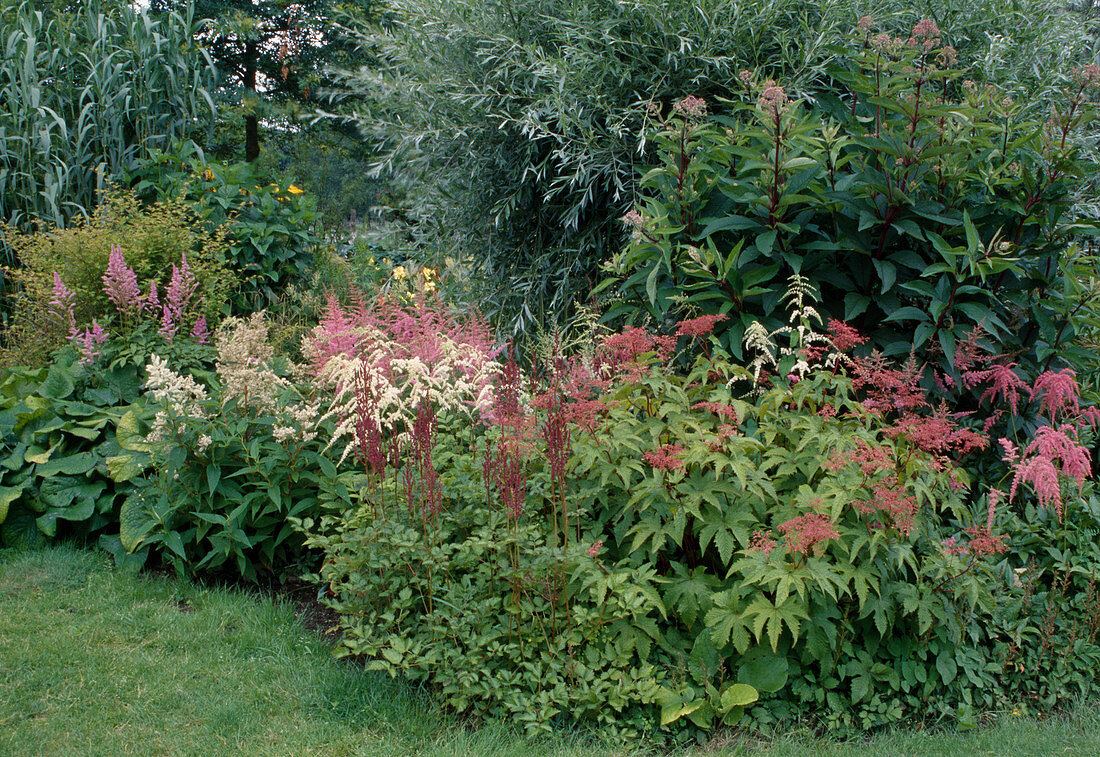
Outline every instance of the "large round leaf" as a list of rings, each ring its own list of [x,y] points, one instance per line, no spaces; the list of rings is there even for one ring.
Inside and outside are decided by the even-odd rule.
[[[738,682],[750,685],[759,691],[773,693],[781,689],[786,683],[788,679],[788,663],[786,658],[774,655],[765,655],[748,660],[739,667],[738,674]]]

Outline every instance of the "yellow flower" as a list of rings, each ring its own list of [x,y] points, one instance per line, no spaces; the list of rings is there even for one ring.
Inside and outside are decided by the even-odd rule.
[[[292,184],[288,186],[287,191],[292,194],[300,194],[305,191]]]
[[[407,276],[407,271],[404,266],[398,266],[394,267],[392,274],[394,278],[400,280],[404,280]]]
[[[436,271],[429,267],[422,267],[421,270],[421,274],[426,281],[430,281],[436,277]]]
[[[213,180],[214,174],[211,169],[207,168],[202,175],[205,180]]]

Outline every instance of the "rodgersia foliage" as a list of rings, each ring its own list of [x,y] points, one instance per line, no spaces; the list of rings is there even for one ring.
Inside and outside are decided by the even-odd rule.
[[[392,444],[397,429],[379,425],[355,438],[365,473],[358,509],[304,523],[326,558],[319,574],[342,618],[345,648],[381,668],[433,684],[453,707],[509,715],[536,730],[566,716],[629,732],[638,728],[707,729],[747,717],[757,726],[803,716],[843,730],[866,728],[911,717],[971,717],[976,710],[1012,703],[1047,705],[1093,690],[1100,603],[1092,578],[1098,551],[1087,540],[1098,516],[1085,449],[1093,430],[1065,373],[1014,382],[995,372],[988,409],[1035,404],[1039,426],[994,445],[979,418],[953,412],[922,389],[922,367],[868,353],[862,336],[844,322],[821,323],[813,286],[797,277],[789,293],[790,323],[753,341],[771,357],[754,369],[734,360],[709,332],[721,318],[691,318],[662,336],[634,327],[600,337],[575,355],[553,353],[528,377],[509,361],[492,377],[491,407],[479,415],[424,394],[404,445]],[[987,459],[1002,483],[1000,491],[970,477],[976,459]],[[692,345],[698,355],[682,373],[668,369],[677,352]],[[1031,460],[1043,459],[1044,477],[1031,475]],[[1054,643],[1071,649],[1063,660],[1051,652]],[[996,461],[1009,447],[1023,452]]]

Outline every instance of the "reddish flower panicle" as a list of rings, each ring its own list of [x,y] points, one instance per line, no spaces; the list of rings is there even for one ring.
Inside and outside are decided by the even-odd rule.
[[[681,444],[665,444],[654,450],[648,451],[643,455],[643,460],[649,464],[655,469],[664,470],[669,470],[682,469],[686,466],[685,462],[677,456],[686,448]]]
[[[984,370],[976,371],[969,371],[964,374],[964,382],[967,386],[972,388],[988,382],[990,386],[981,396],[979,402],[989,401],[992,406],[998,398],[1008,403],[1013,415],[1018,414],[1018,407],[1021,395],[1031,393],[1030,387],[1012,370],[1016,363],[995,364]]]
[[[728,316],[724,314],[717,314],[713,315],[705,315],[679,322],[676,331],[676,336],[702,337],[712,333],[716,325],[723,321],[728,320]]]
[[[1046,412],[1049,418],[1054,420],[1061,414],[1071,413],[1076,414],[1080,412],[1079,399],[1079,390],[1076,378],[1076,373],[1071,369],[1067,368],[1057,372],[1047,371],[1040,375],[1034,383],[1033,395],[1042,395],[1040,402],[1040,412]]]
[[[833,345],[837,351],[844,353],[849,352],[856,347],[866,342],[867,338],[860,334],[858,330],[850,326],[843,321],[830,319],[827,327],[831,337]]]
[[[755,530],[751,536],[748,551],[755,551],[769,554],[776,546],[776,542],[770,533],[762,530]]]
[[[827,516],[819,513],[806,513],[779,525],[779,531],[787,537],[788,546],[791,550],[806,555],[817,545],[829,540],[839,538],[839,533]]]
[[[52,297],[49,303],[49,313],[65,326],[70,337],[75,336],[76,330],[74,311],[75,303],[75,294],[65,286],[56,270],[53,275],[53,290]]]

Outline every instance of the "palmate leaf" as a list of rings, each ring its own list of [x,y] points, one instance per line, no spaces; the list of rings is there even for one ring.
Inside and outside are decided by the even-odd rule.
[[[764,596],[760,595],[745,609],[745,616],[752,619],[753,634],[758,642],[763,640],[765,630],[774,652],[777,650],[780,637],[785,627],[790,632],[794,640],[798,640],[802,620],[807,620],[809,616],[802,601],[792,596],[780,603],[774,604]]]
[[[732,643],[739,653],[744,653],[752,644],[751,629],[748,618],[743,615],[740,601],[733,590],[714,595],[714,605],[706,614],[704,621],[709,630],[714,644],[721,647]]]

